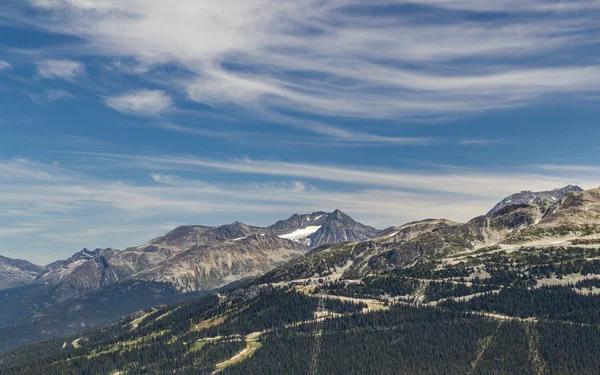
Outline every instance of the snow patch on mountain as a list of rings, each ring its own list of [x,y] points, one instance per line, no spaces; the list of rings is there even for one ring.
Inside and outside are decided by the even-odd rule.
[[[305,238],[318,231],[321,227],[320,225],[318,226],[309,226],[305,228],[298,229],[291,233],[283,235],[278,236],[278,237],[291,240],[297,241]]]

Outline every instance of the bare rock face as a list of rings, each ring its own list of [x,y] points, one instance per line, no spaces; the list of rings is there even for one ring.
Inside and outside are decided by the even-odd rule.
[[[309,236],[310,242],[310,246],[314,248],[327,244],[334,244],[344,242],[359,241],[374,236],[380,232],[376,229],[357,222],[340,210],[336,210],[332,213],[327,215],[321,227],[315,232]]]
[[[533,204],[539,205],[556,204],[566,195],[571,192],[580,192],[584,190],[578,186],[568,185],[565,187],[548,191],[537,192],[523,191],[512,195],[502,200],[487,213],[487,217],[491,215],[505,207],[512,205]]]
[[[415,238],[423,234],[461,224],[459,223],[444,219],[426,219],[421,221],[410,222],[398,227],[391,227],[384,230],[377,234],[376,240],[385,243],[391,243],[404,242]]]
[[[596,225],[600,224],[600,188],[581,191],[576,191],[566,195],[564,197],[540,223],[542,226],[547,225],[565,224]]]
[[[308,247],[300,243],[270,235],[260,234],[255,234],[243,238],[192,247],[180,253],[152,268],[138,274],[135,278],[143,280],[167,283],[173,285],[182,292],[202,291],[214,289],[244,278],[260,275],[276,267],[302,255],[309,251]]]
[[[87,249],[83,249],[66,260],[54,262],[45,267],[43,271],[39,274],[36,281],[40,283],[57,286],[54,295],[55,300],[59,302],[65,300],[78,297],[87,292],[94,291],[114,282],[128,278],[135,272],[135,266],[130,262],[125,262],[121,257],[122,253],[118,250],[112,249],[97,249],[92,251]]]
[[[238,222],[216,227],[194,225],[178,227],[163,236],[156,238],[141,246],[120,250],[110,249],[82,250],[68,259],[55,262],[45,267],[36,278],[36,283],[55,286],[53,299],[59,302],[79,297],[112,284],[137,277],[156,281],[158,274],[162,275],[159,280],[175,285],[181,291],[208,290],[250,276],[258,275],[307,252],[309,245],[318,246],[325,243],[361,240],[378,232],[374,229],[356,222],[337,209],[334,213],[317,212],[301,215],[296,214],[286,220],[282,220],[269,227],[257,227]],[[192,264],[196,268],[194,272],[189,271]]]
[[[233,222],[235,223],[215,227],[199,226],[195,225],[191,226],[181,226],[168,233],[149,242],[149,245],[170,248],[177,250],[183,250],[194,246],[201,245],[243,237],[257,233],[265,233],[263,228],[250,226],[240,222]]]
[[[270,234],[277,235],[284,235],[292,233],[297,230],[313,226],[320,226],[324,224],[329,214],[329,213],[320,211],[309,214],[295,214],[285,220],[281,220],[268,227],[267,230]]]
[[[301,257],[271,271],[261,278],[261,282],[276,282],[340,274],[342,278],[354,279],[363,277],[370,273],[403,267],[425,258],[442,258],[449,255],[472,250],[500,242],[512,233],[531,226],[540,221],[546,212],[541,206],[525,205],[510,205],[489,216],[479,216],[466,223],[458,223],[442,219],[430,219],[418,222],[413,222],[397,227],[389,228],[381,232],[377,236],[364,240],[322,246]]]
[[[33,282],[38,274],[43,268],[24,260],[12,259],[0,256],[0,290],[25,285]]]

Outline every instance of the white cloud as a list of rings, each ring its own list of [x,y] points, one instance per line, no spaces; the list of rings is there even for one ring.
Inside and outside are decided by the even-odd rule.
[[[158,115],[166,111],[171,107],[172,103],[171,97],[168,94],[161,90],[140,90],[117,96],[109,97],[105,99],[105,103],[110,107],[122,113],[141,115]]]
[[[364,186],[399,189],[405,191],[421,191],[440,194],[455,194],[493,198],[505,196],[520,190],[541,190],[563,186],[570,183],[578,183],[588,187],[593,187],[597,184],[595,176],[584,174],[577,175],[543,174],[543,168],[533,167],[508,173],[455,168],[441,169],[435,172],[421,172],[406,170],[385,169],[376,167],[340,166],[324,164],[295,163],[278,161],[255,160],[247,158],[224,161],[191,157],[163,155],[157,156],[145,156],[118,154],[76,152],[83,155],[115,158],[129,164],[133,168],[175,171],[195,172],[200,173],[208,169],[231,174],[240,174],[309,179]]]
[[[0,236],[4,236],[19,235],[40,231],[40,228],[22,227],[0,227]]]
[[[50,101],[59,101],[64,99],[68,99],[73,97],[73,95],[67,91],[59,89],[48,89],[50,90],[46,90],[46,98]]]
[[[175,175],[171,175],[155,173],[151,173],[150,176],[154,182],[169,185],[179,185],[182,181],[181,177]]]
[[[375,118],[429,118],[520,106],[558,96],[566,99],[577,98],[571,94],[597,92],[600,81],[600,68],[594,58],[574,64],[572,60],[559,58],[581,49],[589,50],[599,34],[595,21],[599,7],[595,1],[575,0],[567,4],[542,1],[441,0],[391,1],[329,0],[224,0],[216,2],[207,0],[179,0],[172,2],[155,0],[31,0],[34,5],[50,11],[53,17],[39,21],[50,30],[72,34],[87,39],[91,48],[106,55],[123,57],[140,63],[142,67],[175,64],[186,71],[185,78],[173,77],[163,83],[187,93],[192,100],[215,106],[237,105],[266,117],[283,109],[327,115]],[[467,20],[461,17],[449,17],[442,22],[432,22],[417,12],[366,12],[365,7],[419,4],[432,7],[431,13],[443,9],[511,13],[521,15],[502,22],[493,17]]]
[[[471,146],[469,145],[476,146],[486,146],[496,144],[503,144],[508,143],[507,141],[500,139],[460,139],[458,143],[462,145]]]
[[[12,66],[11,64],[3,60],[0,60],[0,71],[6,70],[11,68]]]
[[[86,74],[85,66],[81,62],[70,60],[58,60],[53,59],[49,60],[44,60],[37,63],[37,75],[43,78],[50,79],[59,79],[72,80],[78,77]]]
[[[595,187],[600,179],[600,172],[576,167],[574,173],[550,172],[534,165],[526,171],[496,172],[455,168],[449,171],[443,169],[434,173],[419,173],[402,170],[382,170],[364,167],[335,167],[324,165],[244,160],[228,161],[187,159],[161,155],[151,158],[119,157],[119,163],[108,163],[110,156],[88,154],[77,165],[78,170],[59,165],[37,163],[24,159],[0,160],[0,234],[10,235],[10,241],[21,244],[24,249],[56,249],[55,256],[65,256],[79,248],[103,246],[125,247],[140,244],[172,228],[161,225],[165,220],[181,223],[215,225],[237,220],[264,226],[292,214],[339,208],[369,224],[382,227],[430,217],[441,217],[464,221],[486,212],[500,199],[518,190],[545,190],[571,183],[587,188]],[[152,180],[134,182],[117,180],[112,172],[105,177],[97,177],[107,164],[118,164],[123,176],[147,174]],[[208,168],[228,174],[223,178],[205,172]],[[270,176],[273,182],[253,182],[261,176]],[[240,181],[235,175],[245,176],[246,182]],[[49,261],[50,254],[38,255]],[[198,179],[213,176],[210,182]],[[94,171],[95,177],[85,172]]]
[[[542,170],[551,172],[570,173],[581,173],[583,172],[600,174],[600,167],[596,166],[588,165],[567,165],[545,164],[535,166]]]

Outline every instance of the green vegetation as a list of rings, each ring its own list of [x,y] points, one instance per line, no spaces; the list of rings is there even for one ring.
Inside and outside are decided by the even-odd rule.
[[[447,281],[443,281],[439,282],[432,282],[428,284],[425,292],[426,302],[435,301],[452,297],[461,297],[493,290],[497,288],[495,285],[481,284],[475,283],[469,286],[463,283]]]
[[[317,285],[312,294],[299,292],[293,287],[250,287],[228,291],[225,297],[207,296],[176,306],[159,306],[100,329],[75,336],[24,347],[0,357],[0,373],[5,374],[123,374],[249,374],[471,374],[596,374],[600,364],[600,295],[588,292],[600,287],[599,278],[581,279],[600,274],[600,249],[574,247],[522,248],[510,251],[495,248],[464,254],[447,262],[442,259],[421,261],[409,267],[382,272],[365,277],[359,282],[334,282]],[[385,310],[364,312],[374,298],[389,306]],[[559,286],[541,286],[548,277],[564,282]],[[325,311],[320,311],[320,297],[314,294],[331,296],[322,299]],[[335,312],[323,319],[317,312]],[[563,279],[576,275],[571,285]]]
[[[364,278],[362,283],[356,283],[334,282],[317,288],[314,292],[356,298],[376,298],[382,295],[401,296],[412,294],[421,286],[421,281],[398,276],[392,273],[388,273],[380,276],[371,276]]]
[[[574,225],[562,225],[550,227],[535,227],[533,226],[522,229],[504,241],[504,243],[511,244],[525,242],[545,237],[564,237],[570,235],[575,235],[583,237],[600,233],[600,226],[588,224],[578,225],[572,224]]]

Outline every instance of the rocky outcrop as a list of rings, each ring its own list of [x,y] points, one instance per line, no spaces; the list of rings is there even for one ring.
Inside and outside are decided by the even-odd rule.
[[[351,241],[359,241],[376,235],[380,232],[372,227],[357,222],[340,210],[336,210],[328,215],[319,229],[309,236],[311,247],[315,248],[322,245],[329,244],[333,244]]]
[[[524,191],[512,195],[502,200],[487,213],[487,217],[491,215],[505,207],[512,205],[532,204],[541,205],[556,204],[566,195],[571,192],[580,192],[584,190],[578,186],[568,185],[567,186],[548,191],[535,192],[529,191]]]
[[[41,272],[43,268],[40,266],[36,265],[24,260],[12,259],[6,257],[0,256],[0,290],[28,284],[34,281],[39,272]]]
[[[276,267],[302,255],[309,251],[308,247],[300,243],[265,234],[254,234],[244,238],[191,247],[154,267],[138,274],[135,278],[143,280],[167,283],[173,285],[182,292],[202,291],[215,289],[235,281],[249,277],[261,275]]]

